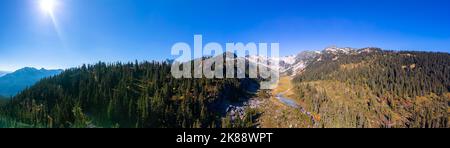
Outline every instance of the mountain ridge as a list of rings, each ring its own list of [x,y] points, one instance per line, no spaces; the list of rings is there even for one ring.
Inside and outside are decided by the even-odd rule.
[[[340,56],[360,54],[382,51],[380,48],[372,47],[368,47],[359,49],[355,48],[347,47],[342,47],[330,46],[320,51],[318,50],[308,50],[302,51],[296,54],[287,56],[282,56],[278,58],[270,58],[260,56],[252,55],[246,57],[246,61],[247,60],[254,63],[265,65],[270,62],[279,62],[279,67],[270,67],[273,68],[279,68],[281,75],[287,75],[294,76],[302,72],[311,62],[315,61],[319,61],[326,57],[333,57],[333,60],[337,60]]]
[[[387,128],[396,127],[401,128],[405,127],[414,128],[430,128],[449,127],[448,120],[448,112],[450,85],[450,54],[446,53],[421,52],[417,51],[390,51],[377,48],[365,48],[349,52],[336,58],[336,52],[331,52],[323,55],[309,65],[302,74],[296,75],[293,81],[297,98],[305,105],[308,110],[312,110],[314,115],[321,117],[318,123],[322,127],[383,127]]]
[[[25,67],[10,73],[4,75],[4,76],[0,77],[0,96],[4,96],[7,97],[12,96],[18,93],[27,87],[31,86],[40,80],[40,79],[56,75],[64,71],[59,69],[55,70],[48,70],[43,68],[39,69],[34,68],[30,67]]]

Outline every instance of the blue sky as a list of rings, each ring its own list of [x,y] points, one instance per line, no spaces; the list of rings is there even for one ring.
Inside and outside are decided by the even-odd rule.
[[[170,50],[172,45],[177,42],[185,42],[192,43],[194,34],[202,34],[205,42],[215,41],[220,43],[233,42],[280,42],[281,55],[288,55],[297,53],[303,50],[319,50],[331,45],[359,48],[373,46],[395,50],[417,50],[450,52],[450,0],[410,0],[406,1],[386,0],[232,0],[59,0],[54,12],[54,20],[40,9],[39,0],[0,0],[0,70],[12,71],[26,66],[50,68],[66,68],[73,67],[86,63],[94,63],[98,61],[112,62],[117,61],[152,60],[162,60],[175,57],[170,56]]]

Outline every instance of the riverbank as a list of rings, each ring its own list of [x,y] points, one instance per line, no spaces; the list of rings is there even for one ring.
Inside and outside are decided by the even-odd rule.
[[[278,85],[276,89],[274,89],[270,92],[270,96],[266,102],[261,106],[262,114],[259,120],[261,127],[266,128],[312,128],[314,124],[310,117],[303,113],[304,110],[300,107],[299,103],[295,99],[296,97],[294,92],[291,91],[293,87],[291,81],[292,77],[281,77]]]

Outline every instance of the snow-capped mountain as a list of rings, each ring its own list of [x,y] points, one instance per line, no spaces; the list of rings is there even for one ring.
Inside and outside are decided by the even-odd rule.
[[[285,56],[277,58],[270,58],[252,55],[253,56],[247,56],[246,58],[249,62],[254,63],[261,64],[268,67],[268,62],[279,62],[279,67],[269,67],[272,68],[279,68],[281,74],[286,75],[295,75],[301,73],[310,63],[320,61],[326,59],[337,60],[343,55],[368,53],[380,51],[380,48],[365,48],[359,49],[347,47],[343,48],[332,46],[320,51],[303,51],[296,55]]]
[[[319,52],[311,51],[305,51],[295,55],[285,56],[277,58],[263,57],[254,55],[248,56],[246,58],[249,62],[254,63],[255,63],[269,67],[268,63],[277,62],[280,64],[277,66],[272,66],[269,68],[278,68],[282,74],[295,74],[302,71],[308,64],[310,60],[315,58],[315,57],[319,55]]]
[[[331,47],[326,48],[325,47],[324,52],[335,54],[340,54],[338,53],[345,54],[350,54],[351,52],[356,50],[357,49],[347,47],[343,48],[340,48],[335,46],[331,46]]]
[[[311,63],[329,60],[334,60],[332,61],[338,60],[341,56],[357,54],[363,54],[381,51],[381,49],[377,48],[364,48],[360,49],[345,47],[347,48],[341,48],[334,46],[323,49],[322,51],[315,50],[307,51],[303,51],[295,55],[285,56],[275,58],[271,57],[267,57],[255,55],[249,55],[244,57],[240,57],[233,53],[229,52],[225,52],[222,57],[234,57],[232,60],[245,62],[249,67],[256,67],[257,65],[279,70],[281,75],[285,75],[294,76],[298,74],[303,72]],[[238,69],[237,73],[243,73],[246,71]],[[275,63],[278,62],[278,65],[273,65],[269,63]],[[224,59],[227,61],[232,59]],[[198,64],[202,64],[200,61]]]

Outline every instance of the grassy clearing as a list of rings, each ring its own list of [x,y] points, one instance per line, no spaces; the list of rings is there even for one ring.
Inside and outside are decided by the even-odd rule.
[[[284,76],[280,78],[277,88],[272,91],[273,95],[274,94],[282,93],[292,88],[291,78],[292,80],[292,78],[288,76]]]

